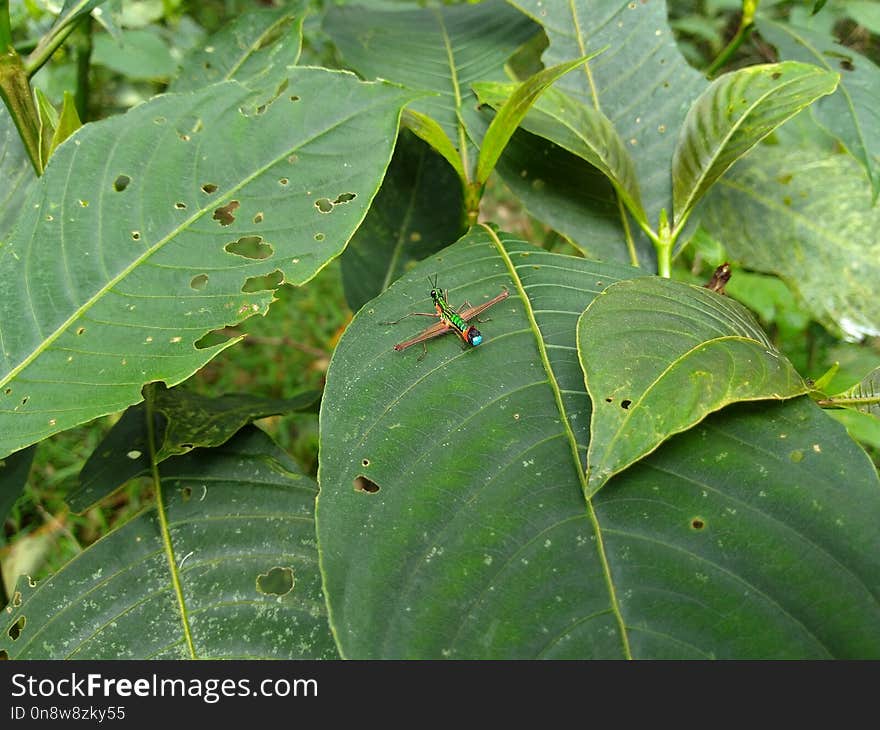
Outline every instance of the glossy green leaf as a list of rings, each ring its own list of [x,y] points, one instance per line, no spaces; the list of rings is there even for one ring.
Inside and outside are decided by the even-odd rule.
[[[542,58],[547,67],[608,45],[608,50],[591,61],[582,73],[566,75],[558,84],[558,88],[582,103],[602,112],[612,123],[634,160],[644,206],[650,221],[656,221],[661,208],[671,209],[671,180],[669,174],[677,132],[691,103],[707,85],[699,71],[688,65],[678,48],[668,24],[666,3],[662,0],[643,2],[624,0],[575,0],[565,3],[549,3],[544,0],[511,0],[514,4],[543,26],[551,43]]]
[[[837,92],[819,102],[814,109],[814,116],[830,133],[837,136],[868,172],[875,201],[880,191],[880,90],[880,68],[870,60],[851,48],[835,43],[833,37],[787,23],[783,24],[759,17],[758,28],[763,38],[777,47],[782,58],[808,62],[840,74],[841,80]]]
[[[700,287],[651,276],[607,287],[589,306],[578,321],[578,350],[593,408],[588,459],[588,493],[596,493],[611,477],[645,456],[674,434],[689,429],[711,413],[738,401],[788,398],[806,393],[806,386],[789,361],[775,348],[748,311],[736,302]]]
[[[488,92],[494,94],[494,106],[497,112],[482,139],[476,170],[476,182],[481,185],[487,181],[501,154],[515,131],[538,98],[550,88],[552,84],[564,75],[574,70],[597,54],[597,52],[538,72],[519,84],[505,85],[501,90],[490,84]],[[481,82],[473,86],[481,102],[487,102],[480,94]]]
[[[194,93],[161,95],[122,116],[88,125],[54,153],[52,164],[25,206],[15,233],[0,250],[0,454],[9,453],[60,430],[138,402],[142,384],[160,379],[170,386],[185,379],[231,341],[212,345],[201,340],[207,333],[266,311],[273,298],[272,290],[254,291],[251,283],[278,270],[286,283],[303,284],[339,253],[365,216],[390,159],[401,107],[413,96],[388,84],[358,82],[351,74],[317,69],[294,69],[289,83],[297,88],[295,99],[284,94],[267,104],[236,82],[226,82]]]
[[[308,391],[289,399],[273,399],[241,394],[228,394],[217,397],[206,397],[182,388],[168,389],[156,383],[151,392],[154,414],[154,430],[157,448],[156,461],[161,462],[170,457],[188,452],[194,448],[220,446],[248,423],[266,416],[313,409],[321,398],[318,391]],[[127,409],[87,460],[79,475],[79,486],[67,496],[67,502],[75,512],[82,512],[135,477],[149,475],[151,466],[146,406],[142,403]]]
[[[849,155],[832,153],[809,145],[764,146],[719,181],[708,196],[701,217],[702,225],[723,242],[731,257],[750,269],[780,275],[801,297],[806,307],[822,322],[853,339],[880,334],[880,315],[874,303],[880,299],[880,241],[875,232],[880,229],[880,208],[872,205],[870,187],[862,168]]]
[[[339,50],[345,63],[366,78],[384,78],[411,88],[435,92],[411,105],[412,109],[435,119],[459,153],[467,153],[467,144],[462,120],[476,115],[476,99],[471,88],[472,82],[504,78],[503,65],[518,47],[539,30],[534,24],[502,0],[489,0],[480,3],[397,11],[372,10],[356,6],[334,6],[327,13],[323,26]],[[568,61],[584,54],[574,53],[561,60]]]
[[[329,369],[321,414],[320,491],[317,520],[322,570],[333,629],[343,655],[350,658],[616,658],[880,656],[880,481],[864,453],[807,398],[778,403],[735,404],[675,438],[616,478],[591,499],[585,496],[584,456],[589,442],[590,401],[577,358],[575,336],[578,317],[596,295],[614,282],[642,274],[638,269],[549,253],[501,234],[500,241],[479,229],[415,268],[357,314],[340,341]],[[425,275],[436,272],[453,305],[484,302],[507,285],[511,296],[483,314],[483,345],[463,351],[453,334],[430,341],[423,360],[418,346],[398,353],[391,347],[425,325],[410,318],[393,327],[381,323],[424,308],[428,300]]]
[[[16,220],[21,213],[24,201],[37,180],[34,170],[30,163],[16,128],[9,116],[7,109],[0,102],[0,178],[4,183],[0,188],[0,250],[2,250],[2,242],[7,240]]]
[[[691,108],[681,130],[672,166],[675,228],[680,229],[698,201],[726,170],[777,127],[817,99],[833,92],[840,76],[813,65],[791,62],[746,67],[721,76],[700,96]]]
[[[65,91],[63,97],[62,107],[52,139],[49,151],[51,155],[59,145],[63,142],[82,126],[76,107],[75,98],[71,93]]]
[[[464,218],[462,189],[456,174],[443,158],[436,154],[423,142],[408,133],[402,133],[382,185],[365,219],[341,257],[342,276],[346,299],[350,308],[355,311],[383,291],[415,262],[435,253],[458,238],[464,231]]]
[[[4,524],[11,509],[25,487],[36,449],[35,445],[9,455],[0,461],[0,525]],[[5,543],[5,530],[0,530],[0,544]]]
[[[580,157],[603,173],[610,181],[631,213],[644,223],[648,223],[641,201],[641,196],[632,158],[614,128],[605,116],[591,107],[583,104],[551,88],[538,100],[522,122],[522,127],[532,133],[551,140],[564,149]],[[492,83],[479,83],[474,86],[480,101],[497,108],[510,97],[515,85]]]
[[[223,26],[204,43],[192,49],[182,61],[180,73],[169,87],[169,91],[177,92],[197,90],[220,81],[237,80],[253,88],[257,87],[273,92],[286,80],[291,69],[297,64],[301,50],[303,13],[302,3],[296,2],[282,7],[252,9]]]
[[[113,530],[50,577],[32,587],[26,578],[19,579],[17,606],[0,621],[0,647],[12,659],[61,658],[90,659],[271,658],[275,659],[330,658],[337,656],[327,623],[314,542],[313,506],[317,485],[299,472],[294,462],[260,430],[249,427],[221,448],[196,451],[162,465],[162,483],[174,569],[164,548],[161,524],[154,508]],[[179,584],[183,609],[176,595],[175,583]]]
[[[167,43],[157,32],[149,30],[122,30],[120,41],[107,34],[97,34],[94,38],[94,46],[91,58],[93,64],[106,67],[131,79],[147,80],[168,78],[175,73],[177,66]]]

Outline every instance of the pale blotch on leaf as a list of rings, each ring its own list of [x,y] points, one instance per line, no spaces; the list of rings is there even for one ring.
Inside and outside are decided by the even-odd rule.
[[[132,459],[130,460],[135,460],[141,458],[142,452],[138,450],[132,450],[126,453],[127,458]]]
[[[256,591],[264,595],[272,595],[280,597],[289,593],[294,589],[295,581],[293,570],[289,567],[285,567],[275,566],[266,573],[258,575],[256,579]]]

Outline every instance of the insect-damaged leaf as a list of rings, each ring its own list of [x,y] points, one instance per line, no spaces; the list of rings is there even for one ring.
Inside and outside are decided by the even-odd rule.
[[[710,413],[736,401],[789,398],[806,392],[806,386],[787,359],[773,346],[747,309],[732,300],[700,287],[654,277],[647,277],[608,286],[588,307],[578,321],[578,349],[593,407],[588,457],[588,491],[595,494],[607,480],[659,446],[673,434],[687,430]]]
[[[320,392],[308,391],[288,399],[273,399],[241,394],[228,394],[212,398],[179,388],[167,389],[161,383],[147,386],[152,389],[152,399],[157,463],[199,447],[217,446],[225,442],[249,422],[266,416],[315,408],[320,398]],[[149,437],[146,406],[142,403],[127,409],[87,460],[79,475],[79,485],[65,499],[75,512],[82,512],[129,480],[150,473]]]
[[[297,94],[284,93],[269,104],[238,83],[226,82],[191,93],[159,96],[122,116],[87,125],[55,152],[50,167],[33,192],[12,235],[0,253],[0,456],[55,432],[139,401],[141,385],[158,379],[172,386],[186,378],[227,344],[205,345],[205,334],[267,310],[274,292],[247,286],[247,280],[279,272],[287,283],[303,284],[341,251],[365,214],[389,161],[401,107],[413,96],[385,83],[360,83],[352,74],[311,69],[293,69],[288,81]],[[265,245],[254,258],[226,247],[256,237]]]
[[[577,319],[598,293],[615,282],[644,275],[637,269],[549,253],[501,234],[498,241],[483,228],[418,265],[356,315],[334,354],[322,403],[318,531],[331,623],[344,656],[409,658],[770,657],[880,656],[880,482],[866,454],[808,398],[732,405],[672,439],[587,498],[584,466],[591,408],[576,350]],[[396,353],[391,347],[425,325],[412,317],[395,326],[381,325],[428,305],[426,277],[435,272],[452,305],[483,303],[507,286],[511,296],[484,313],[483,344],[463,351],[453,334],[430,341],[423,361],[417,347]]]
[[[54,574],[32,587],[24,576],[17,581],[18,603],[0,622],[0,647],[10,658],[143,659],[218,658],[333,658],[337,655],[327,623],[314,542],[313,506],[317,485],[299,473],[293,461],[260,430],[249,426],[221,448],[197,450],[161,465],[162,482],[175,568],[171,570],[155,510],[150,510],[107,534]],[[173,581],[177,577],[186,612],[182,616]]]

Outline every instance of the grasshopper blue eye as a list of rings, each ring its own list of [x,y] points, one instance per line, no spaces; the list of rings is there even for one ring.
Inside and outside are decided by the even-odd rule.
[[[481,344],[482,340],[482,336],[480,332],[476,328],[471,328],[468,334],[468,339],[471,345],[474,346]]]

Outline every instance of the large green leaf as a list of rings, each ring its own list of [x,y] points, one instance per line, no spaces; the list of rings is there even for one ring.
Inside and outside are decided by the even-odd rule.
[[[91,58],[93,64],[106,67],[129,78],[143,80],[166,79],[174,73],[177,67],[168,44],[155,30],[122,30],[118,40],[106,34],[98,34],[94,39],[94,48]]]
[[[184,58],[179,75],[169,86],[169,91],[176,92],[197,90],[213,83],[234,79],[253,87],[257,86],[273,91],[286,80],[291,69],[298,61],[301,48],[303,12],[302,3],[296,2],[282,7],[253,9],[226,24],[205,43],[195,48]]]
[[[209,398],[181,388],[166,389],[162,384],[148,385],[153,414],[156,449],[155,461],[160,462],[198,447],[212,447],[224,443],[248,423],[266,416],[316,408],[321,394],[317,391],[306,391],[293,398],[281,399],[264,398],[247,394],[228,394]],[[65,499],[75,512],[82,512],[135,477],[150,474],[151,464],[146,403],[141,403],[126,410],[89,457],[79,474],[79,484]]]
[[[610,481],[595,497],[585,498],[584,456],[589,442],[590,404],[577,358],[575,335],[578,316],[601,290],[619,280],[640,275],[640,270],[554,254],[479,230],[414,269],[358,313],[340,341],[329,370],[321,414],[320,492],[317,517],[321,561],[332,627],[346,657],[818,657],[880,655],[880,481],[863,452],[806,397],[778,404],[737,404],[715,414]],[[391,345],[419,330],[413,317],[394,327],[380,324],[426,306],[428,272],[437,272],[453,303],[484,301],[506,284],[512,295],[485,313],[484,344],[462,351],[453,334],[431,342],[422,361],[417,348],[395,352]]]
[[[7,240],[14,224],[21,212],[24,201],[32,187],[36,184],[37,179],[20,139],[18,132],[4,104],[0,103],[0,178],[3,182],[0,192],[0,245]]]
[[[875,368],[858,383],[846,390],[831,397],[832,404],[850,408],[854,410],[880,418],[880,368]]]
[[[829,153],[815,146],[764,146],[719,181],[707,198],[701,219],[703,226],[722,242],[731,257],[751,269],[780,275],[800,294],[806,307],[827,325],[840,328],[851,339],[880,334],[880,315],[875,304],[880,298],[880,241],[875,232],[880,229],[880,208],[872,207],[870,187],[862,168],[849,155]]]
[[[549,66],[607,46],[608,50],[586,64],[584,73],[569,74],[558,83],[558,87],[580,102],[604,113],[626,144],[633,158],[645,208],[651,221],[656,221],[661,208],[671,209],[671,178],[669,174],[677,132],[691,103],[706,86],[706,81],[699,72],[689,66],[679,51],[667,21],[666,3],[661,0],[642,2],[626,0],[572,0],[566,3],[548,3],[543,0],[511,0],[545,28],[550,44],[542,59]]]
[[[609,121],[602,113],[550,88],[536,103],[523,120],[522,127],[534,134],[552,140],[562,148],[580,157],[603,173],[611,182],[623,201],[636,218],[647,224],[633,162],[624,144]],[[489,104],[496,108],[506,103],[516,85],[485,82],[473,85],[481,102]]]
[[[830,132],[839,138],[851,153],[858,159],[868,172],[875,201],[880,190],[880,69],[870,60],[851,48],[838,44],[829,36],[786,23],[777,23],[765,18],[758,18],[758,29],[765,39],[776,46],[783,58],[804,61],[840,73],[841,79],[837,92],[819,102],[814,109],[815,118]]]
[[[412,96],[387,84],[358,82],[352,74],[306,68],[292,71],[289,84],[297,90],[260,105],[248,89],[231,81],[193,93],[161,95],[120,117],[86,126],[57,150],[48,169],[26,205],[14,234],[0,252],[0,456],[55,432],[139,401],[141,385],[158,379],[172,385],[185,379],[227,344],[208,345],[199,341],[206,333],[267,310],[279,281],[302,285],[341,251],[364,217],[391,156],[401,108]]]
[[[809,64],[786,62],[746,67],[724,75],[714,81],[691,107],[681,129],[672,167],[675,228],[680,228],[698,201],[726,170],[777,127],[817,99],[834,91],[840,76]]]
[[[346,64],[366,78],[385,78],[415,89],[431,91],[436,94],[413,103],[412,108],[435,119],[461,154],[466,154],[466,139],[462,120],[475,116],[476,99],[470,85],[477,80],[504,79],[503,65],[518,47],[539,30],[531,21],[501,0],[488,0],[480,3],[400,11],[379,11],[356,6],[332,7],[325,17],[324,28],[340,51]],[[568,61],[581,57],[585,53],[574,53],[559,61]]]
[[[403,132],[398,140],[392,160],[380,189],[364,221],[341,257],[342,276],[346,299],[351,309],[355,311],[384,290],[416,261],[438,251],[455,240],[463,233],[464,221],[462,186],[454,170],[425,143],[407,132]]]
[[[588,492],[595,493],[612,476],[646,455],[674,434],[690,428],[712,412],[737,401],[789,398],[806,392],[806,386],[789,361],[776,349],[744,306],[704,288],[659,278],[646,278],[617,283],[605,289],[586,310],[578,321],[578,349],[593,407],[588,461]]]
[[[142,659],[203,658],[332,658],[337,654],[327,624],[314,543],[313,506],[317,485],[299,473],[293,461],[262,432],[250,426],[223,447],[196,451],[162,465],[162,484],[168,519],[167,537],[175,566],[172,571],[157,514],[153,508],[106,535],[53,575],[33,587],[24,579],[19,580],[13,606],[0,625],[0,649],[11,658]]]

